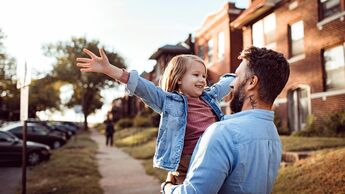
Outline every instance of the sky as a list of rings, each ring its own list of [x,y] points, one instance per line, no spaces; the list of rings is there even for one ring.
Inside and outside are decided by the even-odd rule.
[[[29,0],[0,0],[1,9],[0,14],[0,27],[6,36],[4,44],[9,55],[15,57],[18,63],[22,64],[26,61],[32,68],[33,75],[50,72],[55,59],[44,56],[42,46],[51,43],[55,43],[59,41],[67,41],[74,37],[85,37],[90,40],[99,40],[105,49],[117,52],[124,58],[129,70],[151,71],[155,62],[148,59],[158,48],[167,44],[175,44],[186,39],[189,33],[193,33],[201,27],[207,16],[221,9],[227,1],[223,0],[176,0],[172,1],[164,0],[61,0]],[[105,113],[109,110],[111,100],[124,94],[124,87],[114,90],[102,91],[105,103],[101,110],[89,117],[90,122],[99,122],[105,119]],[[68,110],[62,113],[45,112],[38,115],[43,119],[51,118],[56,119],[82,120],[82,116],[74,114],[76,110]],[[72,94],[67,86],[60,90],[67,95],[61,95],[64,101]],[[238,7],[246,7],[248,0],[233,0]]]

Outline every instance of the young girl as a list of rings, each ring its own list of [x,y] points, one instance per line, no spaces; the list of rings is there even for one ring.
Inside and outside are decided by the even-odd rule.
[[[227,74],[222,77],[219,82],[205,90],[207,70],[205,64],[201,58],[193,55],[178,55],[171,59],[164,72],[161,81],[161,88],[157,87],[151,82],[140,77],[136,71],[128,72],[115,66],[110,64],[104,51],[100,49],[100,58],[86,48],[83,51],[91,58],[77,58],[77,65],[82,72],[97,72],[105,74],[123,83],[127,84],[127,89],[130,95],[135,95],[139,97],[149,106],[155,111],[161,115],[161,117],[153,162],[154,167],[161,168],[173,172],[176,184],[180,184],[184,181],[192,154],[198,140],[208,126],[217,121],[222,120],[224,115],[218,105],[219,101],[230,92],[230,83],[235,78],[234,74]]]

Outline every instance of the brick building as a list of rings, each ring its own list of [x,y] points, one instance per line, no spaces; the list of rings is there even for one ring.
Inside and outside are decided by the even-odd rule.
[[[306,123],[308,115],[314,115],[318,121],[330,114],[345,107],[345,19],[345,0],[254,0],[249,7],[236,20],[231,23],[232,28],[243,30],[243,47],[247,47],[251,45],[270,48],[281,52],[287,57],[290,64],[290,78],[287,85],[279,96],[275,103],[275,109],[283,122],[283,127],[287,127],[292,131],[302,130]]]
[[[208,78],[211,83],[214,83],[218,81],[220,76],[225,73],[234,72],[238,66],[240,62],[237,58],[242,49],[242,31],[239,29],[230,30],[230,22],[234,21],[236,17],[240,16],[242,9],[236,8],[234,3],[226,3],[221,9],[214,13],[208,16],[201,27],[196,31],[195,38],[195,53],[200,57],[204,59],[207,65],[208,71]]]

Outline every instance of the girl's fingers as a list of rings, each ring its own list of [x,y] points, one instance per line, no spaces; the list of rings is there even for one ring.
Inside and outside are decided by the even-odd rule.
[[[93,72],[91,68],[81,68],[80,71],[83,72]]]
[[[101,48],[99,50],[101,57],[101,58],[106,59],[107,59],[107,57],[104,50]]]
[[[97,57],[94,53],[89,50],[85,48],[83,50],[84,54],[85,53],[91,57],[92,58],[97,58]]]
[[[77,63],[76,65],[79,67],[88,67],[91,66],[87,63]]]
[[[75,60],[79,62],[83,62],[87,63],[91,62],[91,59],[87,58],[78,58]]]

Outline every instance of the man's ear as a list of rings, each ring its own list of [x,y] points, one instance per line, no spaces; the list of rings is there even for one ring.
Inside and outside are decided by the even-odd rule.
[[[182,81],[180,80],[178,80],[177,84],[180,85],[182,84]]]
[[[250,79],[249,78],[248,83],[249,83],[247,89],[249,90],[253,89],[257,86],[259,81],[257,76],[256,75],[252,75]]]

